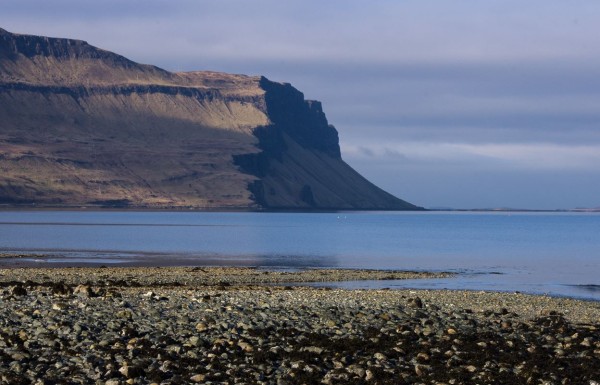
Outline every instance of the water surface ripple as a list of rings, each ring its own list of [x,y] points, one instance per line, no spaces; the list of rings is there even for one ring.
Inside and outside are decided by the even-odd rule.
[[[456,279],[335,283],[343,287],[435,288],[516,291],[600,300],[600,215],[591,213],[523,213],[389,212],[281,213],[121,212],[63,211],[1,211],[0,216],[0,250],[4,252],[47,253],[52,257],[36,260],[40,266],[56,263],[74,264],[133,263],[140,258],[166,264],[193,265],[229,265],[292,269],[318,267],[426,270],[460,272]]]

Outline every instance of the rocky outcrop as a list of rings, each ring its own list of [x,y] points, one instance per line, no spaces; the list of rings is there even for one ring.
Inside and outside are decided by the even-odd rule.
[[[289,84],[273,82],[263,77],[206,72],[172,73],[153,66],[135,63],[119,55],[96,48],[82,41],[13,34],[0,29],[0,204],[10,205],[143,207],[152,208],[375,209],[419,209],[373,186],[342,161],[336,128],[329,125],[319,102],[305,100],[304,95]]]

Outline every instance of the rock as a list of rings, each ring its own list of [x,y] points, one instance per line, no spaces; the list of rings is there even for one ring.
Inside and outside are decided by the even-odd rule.
[[[362,379],[363,378],[364,378],[366,374],[366,370],[361,366],[354,364],[351,365],[346,368],[346,370],[347,372],[353,374]]]
[[[337,326],[337,325],[336,321],[329,319],[327,320],[325,320],[324,325],[327,327],[332,328]]]
[[[416,357],[418,361],[425,362],[429,361],[430,359],[430,355],[424,352],[419,352]]]
[[[312,353],[317,354],[319,355],[323,353],[324,349],[319,347],[313,346],[309,346],[307,347],[302,347],[300,350],[300,351]]]
[[[66,303],[62,302],[57,302],[52,304],[52,309],[55,310],[61,311],[67,309],[68,307],[68,305]]]
[[[51,286],[51,291],[54,295],[61,296],[67,296],[72,294],[73,290],[63,282],[56,282],[58,283],[53,283]]]
[[[95,296],[95,294],[91,287],[87,285],[77,285],[73,291],[73,294],[84,297],[91,297]]]
[[[143,375],[145,371],[141,368],[135,366],[123,365],[123,366],[119,368],[119,372],[124,376],[128,378],[136,378]]]
[[[204,332],[204,331],[208,330],[208,325],[206,323],[202,322],[198,323],[197,323],[195,327],[196,331],[200,332]]]
[[[196,336],[191,336],[193,337],[190,337],[189,341],[192,346],[196,346],[196,347],[200,345],[201,344],[201,340],[200,338]]]
[[[30,338],[25,330],[20,330],[18,334],[19,339],[22,341],[26,341]]]
[[[297,288],[289,292],[282,288],[234,286],[221,290],[214,287],[160,287],[161,295],[169,297],[168,301],[150,301],[143,295],[152,285],[124,288],[122,298],[100,297],[90,300],[80,297],[58,298],[48,293],[46,286],[25,283],[27,298],[3,297],[0,309],[0,349],[4,358],[4,369],[0,371],[0,383],[34,383],[43,378],[47,384],[62,383],[66,377],[73,383],[104,383],[107,379],[123,384],[155,383],[160,384],[190,383],[281,384],[359,384],[412,383],[416,384],[507,383],[560,383],[566,374],[588,385],[600,364],[600,325],[593,318],[581,324],[557,317],[530,319],[511,311],[506,314],[462,310],[456,300],[451,310],[435,304],[436,295],[442,304],[448,303],[447,296],[462,298],[462,294],[440,292],[419,294],[428,302],[423,308],[403,311],[397,309],[405,292],[346,291]],[[75,282],[63,273],[60,277],[80,295]],[[598,314],[593,306],[585,302],[585,314]],[[164,269],[157,269],[161,282],[175,281],[163,275]],[[91,274],[77,274],[85,282],[94,280]],[[191,300],[210,294],[210,303]],[[116,316],[123,310],[136,315],[131,318]],[[326,327],[325,320],[335,320],[340,327]],[[62,304],[67,307],[61,311],[52,310],[53,304]],[[502,328],[501,322],[510,322],[514,325],[511,330]],[[561,299],[563,308],[568,309],[571,300]],[[21,276],[9,278],[14,282],[25,281]],[[389,312],[391,320],[380,317]],[[544,297],[542,303],[554,300]],[[503,294],[490,294],[486,299]]]
[[[429,366],[417,364],[414,367],[415,374],[420,377],[420,376],[424,376],[430,369],[430,367]]]
[[[249,353],[254,351],[254,349],[252,345],[246,342],[242,341],[239,341],[237,345],[245,352]]]
[[[564,356],[566,354],[564,350],[562,349],[555,349],[555,355],[560,356]]]
[[[121,310],[116,312],[116,317],[121,318],[128,319],[132,319],[133,317],[133,313],[129,310]]]
[[[195,383],[200,383],[205,381],[206,376],[203,374],[197,374],[191,377],[190,376],[190,380]]]
[[[169,352],[174,353],[178,355],[182,352],[182,346],[173,344],[174,345],[171,345],[167,346],[166,351]]]
[[[10,294],[12,294],[14,296],[23,296],[27,295],[27,290],[22,286],[15,286],[10,289]]]
[[[20,362],[26,359],[30,358],[31,357],[27,354],[22,352],[16,352],[11,354],[10,355],[11,359],[15,361],[19,361]]]
[[[408,300],[408,306],[414,308],[423,308],[423,303],[420,297],[413,297]]]

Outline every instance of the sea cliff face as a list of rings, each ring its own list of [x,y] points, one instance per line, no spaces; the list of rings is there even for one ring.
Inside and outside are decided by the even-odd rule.
[[[0,205],[72,206],[97,206],[157,208],[372,209],[419,209],[375,187],[342,161],[336,128],[329,125],[319,102],[305,100],[304,95],[289,84],[273,82],[263,77],[207,72],[172,73],[154,66],[138,64],[119,55],[96,48],[83,41],[14,34],[0,29]]]

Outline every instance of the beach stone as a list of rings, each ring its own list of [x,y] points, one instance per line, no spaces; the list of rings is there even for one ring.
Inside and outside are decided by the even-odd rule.
[[[135,366],[124,365],[119,368],[119,372],[124,376],[128,378],[134,378],[142,376],[144,374],[144,370],[142,368]]]
[[[252,345],[246,342],[242,341],[239,341],[237,345],[245,352],[249,353],[254,351],[254,349]]]
[[[10,294],[12,294],[14,296],[23,296],[27,295],[27,290],[22,286],[13,286],[10,290]]]
[[[430,360],[430,355],[424,352],[421,352],[417,354],[416,358],[418,361],[425,362]]]
[[[195,327],[196,331],[200,332],[204,332],[204,331],[208,330],[208,325],[206,323],[202,322],[198,323],[197,323]]]
[[[26,282],[26,301],[3,297],[0,309],[0,348],[6,360],[0,375],[1,383],[34,383],[41,378],[49,384],[62,382],[67,377],[74,383],[103,383],[112,380],[122,384],[154,383],[159,384],[190,383],[280,384],[409,383],[417,384],[502,383],[559,383],[568,375],[587,384],[594,379],[594,368],[600,367],[600,317],[585,317],[580,314],[597,315],[600,311],[589,304],[570,300],[499,293],[476,293],[441,291],[420,291],[419,296],[426,305],[420,308],[399,308],[416,295],[409,291],[330,290],[295,287],[288,291],[282,287],[233,284],[220,289],[215,286],[189,284],[190,269],[172,270],[184,273],[176,279],[168,269],[143,269],[137,276],[129,269],[104,269],[114,285],[122,285],[121,297],[88,297],[77,289],[80,285],[92,287],[99,278],[93,274],[69,269],[53,271],[45,278],[23,274],[38,274],[32,270],[15,272],[10,282]],[[49,279],[75,288],[73,298],[58,298],[51,294]],[[562,310],[564,316],[548,314],[544,319],[537,312],[545,307]],[[159,283],[134,286],[129,283],[150,278]],[[150,291],[169,301],[148,300],[144,295]],[[53,303],[64,303],[69,308],[59,312],[52,310]],[[132,318],[116,316],[121,311],[131,312]],[[502,328],[503,322],[511,322],[511,329]],[[196,274],[213,280],[213,274]],[[210,302],[201,302],[203,296],[209,296]]]
[[[196,347],[200,345],[202,341],[198,336],[191,336],[189,339],[189,341],[192,346],[196,346]]]
[[[361,366],[353,364],[347,367],[346,370],[348,372],[355,375],[360,378],[364,378],[366,374],[366,370]]]
[[[324,324],[325,326],[331,328],[336,327],[337,325],[336,321],[332,320],[333,319],[329,319],[324,322]]]
[[[55,310],[61,311],[64,310],[68,308],[68,304],[67,304],[63,302],[57,302],[52,304],[52,309]]]
[[[128,319],[132,319],[133,317],[133,313],[129,310],[121,310],[116,312],[116,317],[121,318]]]
[[[79,285],[74,288],[73,293],[75,295],[83,297],[93,297],[95,293],[94,292],[90,286],[86,285]]]
[[[414,308],[423,308],[423,303],[420,297],[413,297],[408,300],[408,306]]]
[[[414,366],[414,371],[416,375],[420,377],[425,375],[430,369],[430,367],[429,366],[417,364],[417,365]]]
[[[56,282],[51,285],[51,290],[52,294],[59,296],[67,296],[72,294],[73,290],[63,282]]]
[[[190,380],[195,383],[200,383],[205,381],[206,376],[203,374],[197,374],[191,377],[190,376]]]
[[[319,347],[313,346],[309,346],[307,347],[303,347],[299,350],[301,351],[318,354],[319,355],[323,353],[324,349]]]

